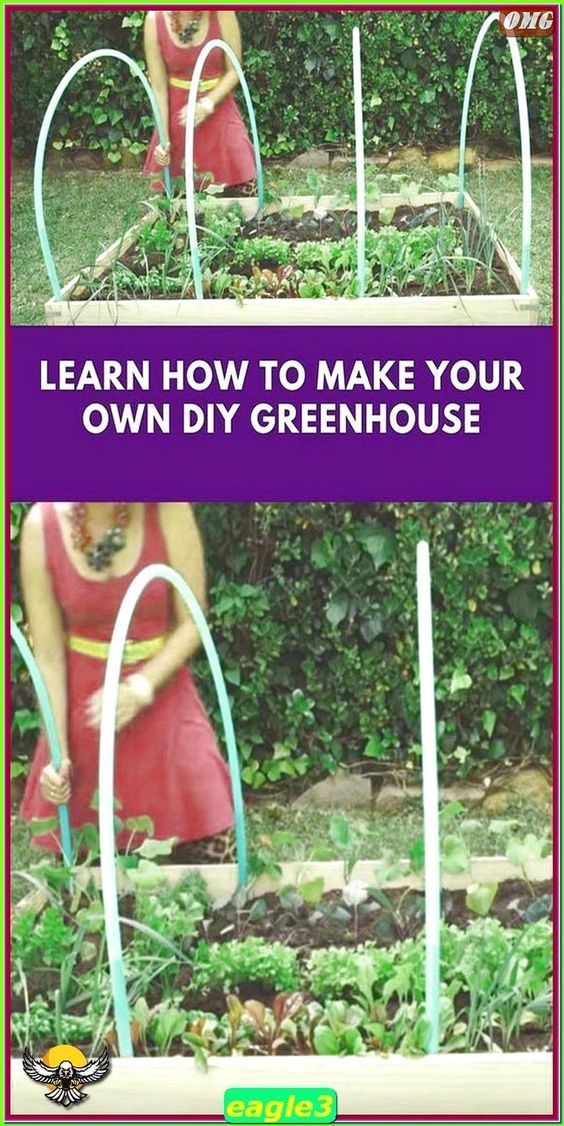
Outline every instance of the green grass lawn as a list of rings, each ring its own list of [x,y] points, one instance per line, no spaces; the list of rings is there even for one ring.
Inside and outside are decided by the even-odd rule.
[[[392,814],[291,807],[288,802],[260,800],[246,806],[246,817],[248,847],[250,852],[262,851],[278,862],[296,860],[337,859],[338,855],[331,840],[329,829],[331,816],[335,813],[344,813],[352,829],[362,837],[362,858],[375,860],[387,855],[397,859],[405,859],[422,833],[422,810],[420,804],[412,804],[400,812]],[[551,836],[551,819],[550,812],[530,803],[516,801],[502,814],[493,816],[479,809],[462,812],[445,828],[445,832],[456,832],[462,827],[469,852],[474,857],[503,854],[505,841],[510,834],[522,838],[529,832],[549,840]],[[29,826],[14,815],[12,821],[12,872],[26,871],[44,855],[31,844]],[[13,897],[15,902],[30,890],[30,885],[20,877],[13,876]],[[506,825],[500,833],[500,822]]]
[[[338,858],[329,833],[329,823],[334,813],[344,813],[352,829],[363,837],[362,857],[375,860],[389,853],[395,859],[406,858],[414,844],[423,834],[421,803],[408,804],[401,812],[387,814],[365,811],[348,811],[293,807],[279,801],[261,802],[246,809],[249,849],[258,849],[262,841],[271,842],[278,860],[309,860],[321,849],[327,859]],[[551,838],[551,819],[549,811],[527,802],[514,801],[504,813],[494,816],[478,808],[460,812],[443,832],[457,832],[462,825],[469,852],[474,856],[501,855],[507,835],[523,836],[532,832],[540,838]],[[507,823],[500,836],[500,822]]]
[[[91,263],[97,255],[125,230],[132,220],[140,201],[150,195],[146,181],[137,171],[61,171],[50,169],[45,174],[44,190],[46,223],[61,282],[67,281],[81,267]],[[51,295],[35,227],[32,187],[32,169],[18,168],[13,177],[12,224],[12,323],[39,324],[43,322],[43,303]],[[475,172],[468,176],[467,185],[477,201],[486,203],[486,213],[510,251],[519,261],[521,237],[521,173],[517,169],[490,173],[481,180]],[[552,178],[550,168],[533,168],[533,225],[531,281],[541,297],[541,320],[548,324],[552,318]],[[403,180],[417,180],[423,188],[433,189],[437,179],[426,165],[409,167],[405,173],[387,174],[372,165],[367,165],[367,183],[377,180],[383,191],[397,190]],[[282,166],[266,167],[266,185],[275,194],[309,194],[305,171]],[[319,173],[320,186],[328,193],[347,191],[354,181],[354,170],[351,166],[343,170]]]

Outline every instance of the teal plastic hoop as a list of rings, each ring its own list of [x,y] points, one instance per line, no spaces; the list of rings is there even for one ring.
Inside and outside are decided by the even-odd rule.
[[[164,580],[173,586],[184,601],[200,634],[212,674],[222,717],[229,764],[234,808],[239,882],[245,886],[248,873],[243,803],[236,740],[227,692],[219,659],[205,616],[193,591],[181,575],[167,565],[154,564],[145,568],[133,579],[122,601],[113,630],[104,679],[100,736],[99,765],[99,821],[101,882],[113,1001],[119,1051],[122,1056],[133,1055],[120,930],[115,855],[114,793],[115,719],[124,648],[131,620],[140,596],[149,584],[158,579]]]
[[[35,689],[49,745],[52,764],[55,770],[59,770],[62,760],[60,745],[52,708],[45,682],[34,655],[23,633],[12,618],[10,626],[11,637],[18,649],[25,663]],[[70,826],[68,810],[66,805],[58,805],[61,849],[65,863],[70,866],[72,862],[72,848]]]
[[[365,246],[366,208],[365,185],[364,136],[362,90],[362,76],[360,34],[359,27],[354,27],[352,35],[353,57],[353,73],[355,137],[356,195],[357,219],[357,263],[358,297],[363,297],[365,293],[365,281],[366,267]]]
[[[167,138],[162,119],[155,95],[146,76],[137,63],[123,52],[108,48],[103,48],[91,52],[83,56],[68,70],[55,89],[43,118],[37,145],[34,167],[34,200],[36,223],[44,261],[55,299],[61,300],[61,288],[46,230],[43,203],[43,174],[45,155],[48,136],[53,117],[64,92],[77,73],[90,63],[100,58],[111,57],[125,62],[135,76],[140,79],[149,98],[159,138],[160,144],[165,146]],[[170,171],[168,167],[164,169],[164,179],[166,192],[170,197],[171,191]]]
[[[517,41],[514,37],[508,35],[507,40],[509,44],[517,94],[520,128],[523,202],[520,294],[527,294],[529,290],[531,247],[532,213],[532,187],[530,133],[527,98],[522,64]],[[494,12],[486,18],[477,36],[470,61],[467,77],[462,112],[459,153],[459,183],[458,206],[462,208],[465,202],[464,182],[467,127],[470,99],[477,60],[485,37],[490,27],[498,22],[499,12]]]
[[[254,148],[257,177],[257,191],[259,210],[264,207],[263,174],[259,139],[256,118],[248,85],[240,62],[232,48],[221,39],[213,39],[204,45],[198,56],[191,81],[188,100],[185,139],[186,204],[193,278],[196,298],[202,301],[203,295],[201,268],[197,235],[194,181],[194,141],[196,105],[200,80],[207,57],[215,49],[221,49],[230,60],[236,72],[244,94],[249,117]]]

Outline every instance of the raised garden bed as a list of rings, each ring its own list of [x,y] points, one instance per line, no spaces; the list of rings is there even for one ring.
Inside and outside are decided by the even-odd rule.
[[[120,870],[120,914],[150,931],[122,922],[127,979],[132,990],[133,1039],[139,1059],[114,1061],[114,1079],[97,1103],[98,1113],[151,1113],[144,1091],[148,1075],[168,1086],[157,1113],[222,1114],[223,1091],[230,1086],[280,1086],[303,1071],[305,1085],[333,1086],[338,1092],[340,1114],[377,1113],[385,1096],[386,1113],[549,1114],[551,1097],[550,1008],[550,858],[531,860],[520,867],[501,857],[473,859],[467,872],[445,873],[443,949],[444,1014],[441,1053],[438,1057],[423,1057],[423,951],[420,880],[405,861],[394,873],[373,861],[361,861],[345,873],[343,861],[291,863],[258,878],[246,895],[232,896],[237,879],[234,865],[192,868],[143,865],[141,882],[132,870]],[[104,958],[97,869],[84,866],[75,897],[56,889],[57,879],[48,879],[48,908],[17,923],[14,950],[20,962],[27,957],[28,1005],[41,996],[45,1005],[33,1015],[35,1051],[61,1038],[89,1049],[95,1032],[115,1043],[109,1010],[109,988]],[[13,1065],[14,1113],[33,1113],[42,1104],[15,1058]],[[468,908],[467,896],[474,885],[499,885],[486,918]],[[27,1037],[17,962],[14,983],[16,1051]],[[57,998],[64,962],[74,955],[73,988],[64,1005]],[[99,994],[102,1019],[93,1020],[92,998]],[[55,1028],[57,1007],[64,1021]],[[377,885],[368,896],[365,881]],[[159,934],[167,940],[159,950]]]
[[[195,300],[187,242],[185,214],[181,204],[158,200],[150,213],[98,257],[92,269],[82,271],[63,288],[61,300],[50,299],[45,306],[47,324],[203,324],[225,325],[266,324],[295,325],[422,324],[532,324],[538,321],[538,295],[533,291],[520,295],[520,268],[483,218],[470,195],[465,195],[465,210],[456,209],[456,193],[423,193],[407,202],[404,195],[386,195],[368,206],[366,296],[357,297],[356,254],[356,215],[350,205],[332,197],[297,197],[272,204],[259,216],[257,200],[217,198],[203,206],[200,239],[205,300]]]

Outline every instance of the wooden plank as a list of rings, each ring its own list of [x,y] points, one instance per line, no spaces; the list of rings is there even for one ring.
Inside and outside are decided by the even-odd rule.
[[[249,893],[254,898],[278,890],[282,887],[322,877],[326,891],[337,890],[344,886],[343,861],[304,862],[285,862],[280,865],[282,873],[278,881],[264,875],[254,882]],[[180,883],[188,872],[196,872],[203,877],[215,907],[223,904],[234,894],[238,885],[237,865],[233,864],[212,865],[161,865],[170,887]],[[523,878],[521,870],[510,864],[503,856],[472,858],[470,872],[454,875],[443,872],[441,885],[448,890],[464,889],[472,883],[502,882],[506,880]],[[383,868],[382,861],[363,860],[356,864],[352,877],[373,886]],[[552,856],[527,864],[527,878],[532,882],[544,882],[553,878],[553,863]],[[409,873],[409,861],[400,862],[406,874],[383,882],[382,888],[411,887],[415,889],[423,889],[422,878]],[[14,917],[30,909],[37,915],[48,901],[38,890],[23,897],[13,908]],[[101,886],[99,867],[93,867],[80,871],[77,882],[85,887],[91,878],[97,887]],[[117,869],[118,890],[123,893],[133,889],[126,872]]]
[[[531,287],[527,294],[380,297],[355,300],[343,298],[271,300],[250,300],[240,304],[232,299],[204,301],[188,300],[170,300],[78,301],[69,299],[78,280],[78,275],[63,288],[63,300],[50,299],[45,306],[46,323],[52,325],[207,325],[237,326],[258,325],[355,326],[359,324],[461,325],[530,324],[538,323],[538,296]],[[114,259],[134,242],[140,227],[156,218],[156,213],[138,221],[121,240],[117,240],[97,258],[94,273],[99,277]],[[334,197],[284,197],[267,209],[271,211],[298,206],[310,211],[317,203],[326,209],[355,210],[351,204],[335,202]],[[521,281],[520,269],[500,240],[496,238],[497,249],[518,289]],[[215,203],[222,209],[237,201],[248,218],[258,211],[258,201],[254,198],[237,200],[218,198]],[[370,211],[400,206],[406,202],[400,194],[391,193],[368,205]],[[430,206],[441,201],[451,203],[456,202],[456,193],[428,192],[419,196],[422,206]],[[481,211],[466,192],[466,205],[479,218]]]
[[[519,292],[521,287],[521,269],[514,258],[494,231],[494,240],[498,254],[504,263]],[[538,323],[538,306],[539,300],[538,295],[530,284],[526,295],[521,295],[531,299],[536,316],[530,323]],[[468,208],[475,216],[479,222],[482,218],[480,210],[475,202],[469,194],[465,192],[465,201]]]
[[[147,225],[152,225],[158,216],[158,211],[143,216],[130,228],[96,258],[92,271],[94,277],[100,277],[114,262],[120,256],[125,253],[136,240],[141,229]],[[80,283],[80,273],[66,284],[61,292],[61,298],[66,304],[73,291]],[[61,304],[55,298],[51,298],[46,304],[46,312],[51,304]]]
[[[417,296],[350,299],[345,298],[264,300],[248,300],[241,305],[231,299],[203,300],[166,300],[66,302],[50,301],[46,307],[46,323],[54,325],[161,325],[268,326],[295,326],[420,325],[493,325],[537,323],[538,315],[535,299],[528,295],[472,295],[468,297]]]
[[[107,1116],[155,1116],[159,1122],[167,1115],[186,1121],[186,1116],[215,1115],[223,1119],[225,1090],[234,1087],[272,1088],[277,1087],[329,1087],[336,1090],[339,1116],[386,1117],[394,1115],[437,1116],[536,1116],[552,1114],[552,1055],[548,1053],[489,1054],[446,1054],[418,1058],[366,1056],[362,1057],[237,1057],[212,1059],[207,1075],[198,1073],[192,1059],[177,1057],[114,1059],[109,1077],[89,1090],[88,1099],[72,1108],[72,1117]],[[43,1088],[26,1077],[19,1059],[11,1062],[11,1114],[61,1119],[61,1109],[45,1098]]]
[[[325,891],[339,890],[345,885],[343,861],[334,860],[322,862],[302,861],[281,863],[282,874],[278,880],[265,876],[260,877],[252,884],[251,895],[255,897],[278,890],[286,885],[294,885],[321,877],[324,881]],[[189,871],[199,873],[204,879],[215,905],[219,905],[226,902],[235,892],[238,884],[237,867],[234,863],[215,865],[162,865],[170,886],[178,885]],[[512,865],[502,856],[472,858],[470,872],[454,875],[443,872],[442,885],[448,890],[464,889],[474,882],[500,882],[522,878],[521,870]],[[378,860],[362,860],[356,864],[351,878],[358,879],[369,885],[373,885],[384,865]],[[551,879],[553,870],[552,858],[546,858],[527,865],[527,878],[533,882],[543,882]],[[389,888],[411,887],[417,889],[423,889],[422,878],[409,873],[409,861],[403,860],[402,865],[406,874],[384,882],[382,887]],[[124,892],[132,887],[126,872],[118,870],[118,887]],[[91,868],[84,876],[85,880],[92,877],[96,885],[100,887],[100,873],[98,868]]]

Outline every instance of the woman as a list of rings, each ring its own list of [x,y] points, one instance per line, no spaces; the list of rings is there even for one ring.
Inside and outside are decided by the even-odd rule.
[[[186,504],[45,503],[33,506],[25,520],[21,543],[22,586],[35,653],[51,700],[64,761],[59,772],[51,767],[45,734],[40,737],[20,810],[25,819],[52,817],[55,805],[68,802],[72,827],[95,821],[92,805],[98,785],[98,748],[102,692],[108,647],[119,606],[132,578],[150,563],[167,562],[185,578],[202,604],[205,600],[205,578],[202,545],[191,507]],[[115,791],[121,820],[146,814],[152,819],[155,837],[201,843],[184,850],[183,859],[226,859],[230,850],[233,819],[229,773],[217,747],[213,733],[186,663],[199,647],[199,635],[183,602],[170,585],[159,579],[147,586],[133,616],[118,695]],[[57,850],[55,837],[47,835],[35,839],[43,848]],[[118,847],[125,848],[131,835],[124,830],[118,836]]]
[[[237,57],[241,59],[241,38],[235,13],[215,10],[186,9],[174,12],[156,11],[147,14],[144,31],[145,53],[149,76],[159,107],[169,144],[161,146],[155,130],[146,159],[145,171],[152,176],[168,165],[173,178],[184,176],[185,135],[187,104],[190,82],[200,50],[209,40],[221,38],[232,48]],[[199,86],[195,120],[194,151],[198,188],[213,182],[243,191],[252,189],[256,174],[253,149],[233,94],[238,78],[230,60],[221,49],[215,48],[207,57]]]

